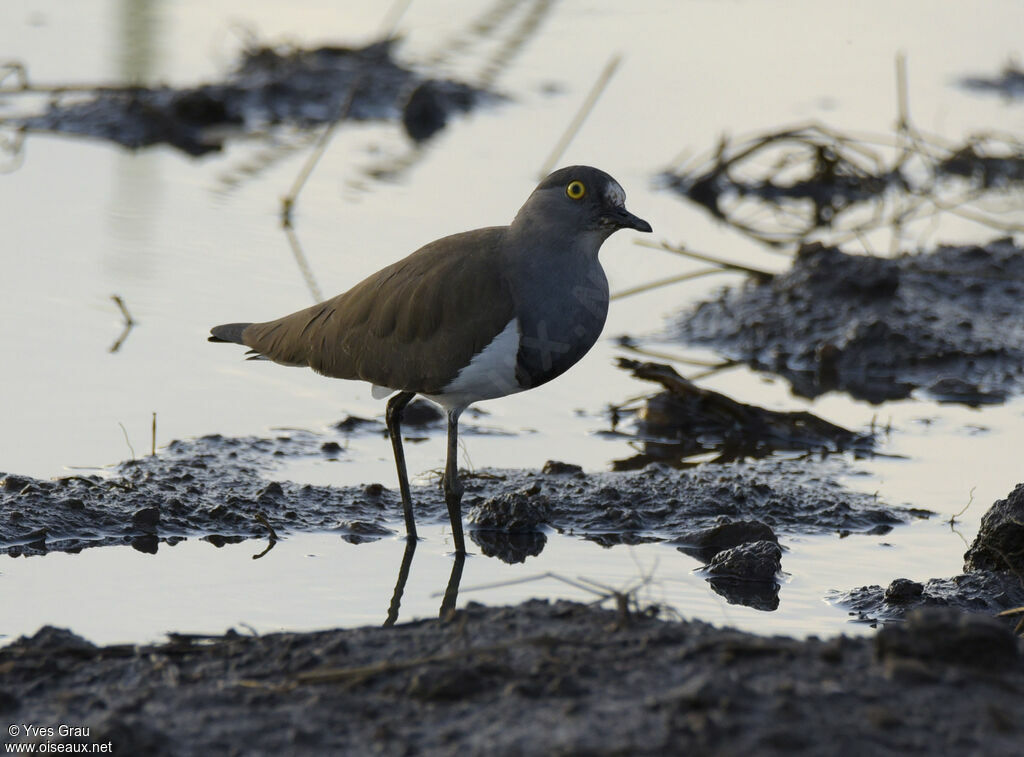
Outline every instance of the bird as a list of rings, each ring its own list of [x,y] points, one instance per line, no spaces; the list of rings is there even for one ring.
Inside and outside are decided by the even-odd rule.
[[[441,406],[447,414],[447,454],[442,483],[456,554],[465,554],[461,509],[463,486],[458,478],[457,453],[459,417],[471,404],[536,388],[561,375],[584,356],[598,340],[608,313],[610,288],[597,254],[608,237],[622,228],[651,233],[651,224],[626,210],[624,189],[611,175],[590,166],[576,165],[558,169],[538,183],[509,225],[487,227],[446,236],[381,269],[342,294],[273,321],[258,323],[230,323],[212,327],[208,341],[240,344],[249,348],[249,359],[264,359],[288,366],[308,367],[325,376],[369,382],[374,399],[388,398],[385,416],[397,471],[407,538],[416,541],[416,528],[401,435],[402,411],[417,394]]]

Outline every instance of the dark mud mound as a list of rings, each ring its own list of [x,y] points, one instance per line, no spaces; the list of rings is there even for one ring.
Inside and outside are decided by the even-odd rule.
[[[950,578],[935,578],[922,583],[902,578],[896,579],[885,589],[877,585],[862,587],[832,597],[835,603],[848,608],[864,622],[901,620],[911,611],[918,608],[949,607],[975,613],[996,614],[1024,606],[1024,484],[1020,484],[1006,499],[996,501],[983,517],[977,537],[965,555],[964,573]],[[1019,618],[1015,615],[1005,615],[1006,622],[1013,625]]]
[[[832,603],[848,609],[857,621],[871,624],[902,620],[912,611],[923,608],[951,608],[966,612],[993,615],[1024,605],[1024,582],[1016,575],[999,572],[978,571],[947,578],[935,578],[922,582],[897,578],[886,587],[872,585],[834,594],[828,598]],[[1006,615],[1005,623],[1011,627],[1017,622],[1017,618]]]
[[[160,454],[120,465],[114,477],[78,476],[47,482],[14,475],[0,476],[0,551],[26,555],[124,543],[152,553],[162,541],[198,536],[214,539],[243,539],[299,531],[334,531],[359,542],[381,537],[402,520],[398,493],[376,483],[358,487],[323,487],[268,480],[275,461],[288,456],[324,455],[325,439],[311,433],[293,433],[273,439],[209,437],[173,443]],[[502,541],[514,536],[520,543],[507,545],[512,554],[537,553],[544,540],[520,538],[550,528],[611,544],[670,539],[682,544],[701,542],[706,530],[733,521],[758,520],[779,531],[797,533],[865,532],[900,524],[923,512],[885,506],[874,497],[849,491],[835,481],[846,470],[840,461],[765,461],[749,464],[706,466],[686,472],[653,465],[639,472],[585,474],[575,466],[552,463],[542,471],[484,471],[465,474],[463,510],[486,550],[500,551]],[[413,492],[417,517],[442,522],[448,517],[440,486],[424,486]]]
[[[719,551],[745,542],[773,538],[766,533],[882,533],[915,517],[927,517],[928,512],[886,506],[872,496],[850,491],[835,481],[846,468],[840,460],[817,461],[763,460],[744,464],[707,465],[681,471],[655,464],[636,472],[549,474],[531,472],[497,471],[487,474],[502,476],[502,494],[487,496],[493,485],[468,479],[466,500],[471,533],[476,530],[513,534],[544,526],[590,539],[607,546],[667,540],[700,559],[709,560]],[[724,525],[737,523],[732,540],[708,538],[709,533],[722,533]]]
[[[982,518],[978,535],[965,556],[965,570],[984,570],[1010,572],[1019,575],[1024,583],[1024,484],[1019,484],[1006,499],[996,501]]]
[[[632,458],[613,462],[615,470],[634,470],[656,461],[675,466],[694,465],[687,459],[712,452],[717,453],[714,462],[731,462],[737,460],[762,458],[777,452],[795,452],[831,453],[851,450],[861,453],[869,453],[875,444],[871,434],[859,434],[829,422],[809,412],[780,412],[736,401],[723,394],[702,388],[681,376],[669,365],[619,358],[619,367],[630,370],[635,377],[662,384],[664,391],[645,397],[641,410],[635,413],[638,438],[643,450]],[[615,415],[620,418],[627,410],[615,407]]]
[[[779,605],[780,580],[782,573],[782,549],[775,538],[748,542],[722,550],[714,555],[704,570],[711,588],[732,604],[740,604],[764,611],[775,611]]]
[[[312,434],[291,434],[273,439],[209,436],[187,442],[174,442],[158,455],[119,464],[113,477],[75,476],[47,482],[11,474],[0,478],[0,552],[29,555],[55,551],[74,551],[87,547],[128,543],[145,552],[156,551],[158,543],[195,535],[223,541],[268,536],[267,522],[283,533],[294,530],[351,532],[399,517],[399,502],[381,485],[344,489],[272,481],[262,476],[277,458],[322,454],[323,443]]]
[[[906,397],[916,388],[924,388],[940,400],[975,405],[1001,401],[1024,386],[1024,323],[1019,316],[1024,284],[1024,251],[1007,238],[983,246],[939,247],[931,252],[886,259],[849,254],[816,244],[802,247],[789,271],[763,284],[752,283],[723,293],[716,301],[705,302],[679,320],[677,333],[686,341],[714,346],[725,354],[787,378],[797,394],[812,398],[836,389],[875,403]]]
[[[287,124],[304,128],[332,122],[340,118],[356,120],[401,120],[409,136],[419,142],[445,126],[450,114],[467,111],[481,103],[499,99],[473,86],[451,80],[428,78],[397,62],[392,54],[393,40],[356,48],[326,46],[314,49],[278,49],[260,46],[246,51],[239,65],[221,82],[183,88],[168,87],[99,87],[83,94],[81,86],[70,92],[54,89],[54,98],[43,113],[9,121],[25,130],[67,133],[104,139],[135,149],[164,142],[194,156],[221,149],[228,133],[257,133],[272,125]],[[27,85],[22,92],[36,91]]]
[[[1024,719],[1024,698],[1016,695],[1024,678],[1021,644],[1000,624],[944,610],[916,616],[902,628],[884,630],[873,639],[799,640],[761,637],[695,622],[665,622],[644,613],[615,612],[572,603],[531,601],[515,607],[487,608],[472,604],[441,619],[381,628],[251,637],[232,634],[195,643],[182,636],[165,645],[97,647],[67,631],[49,628],[0,650],[0,667],[4,672],[3,710],[9,723],[72,724],[90,729],[81,742],[107,743],[119,754],[356,754],[407,755],[637,754],[880,755],[1019,755]],[[3,729],[4,742],[32,741],[33,736]]]

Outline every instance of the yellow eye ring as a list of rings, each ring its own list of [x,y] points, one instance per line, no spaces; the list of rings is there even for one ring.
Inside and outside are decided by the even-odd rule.
[[[583,198],[586,192],[586,187],[580,180],[574,180],[569,183],[566,189],[566,194],[570,199],[577,200]]]

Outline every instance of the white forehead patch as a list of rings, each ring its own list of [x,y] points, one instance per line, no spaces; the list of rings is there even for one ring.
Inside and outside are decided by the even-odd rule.
[[[625,193],[622,187],[614,180],[610,180],[606,185],[604,192],[605,198],[610,205],[617,207],[625,207]]]

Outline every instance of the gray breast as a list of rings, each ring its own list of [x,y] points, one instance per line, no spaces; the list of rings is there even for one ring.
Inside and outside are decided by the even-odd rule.
[[[516,378],[525,389],[544,384],[565,372],[588,352],[600,336],[608,313],[609,295],[607,279],[599,263],[594,258],[584,269],[570,276],[531,277],[519,293],[521,298],[517,311],[521,336],[517,357]]]

